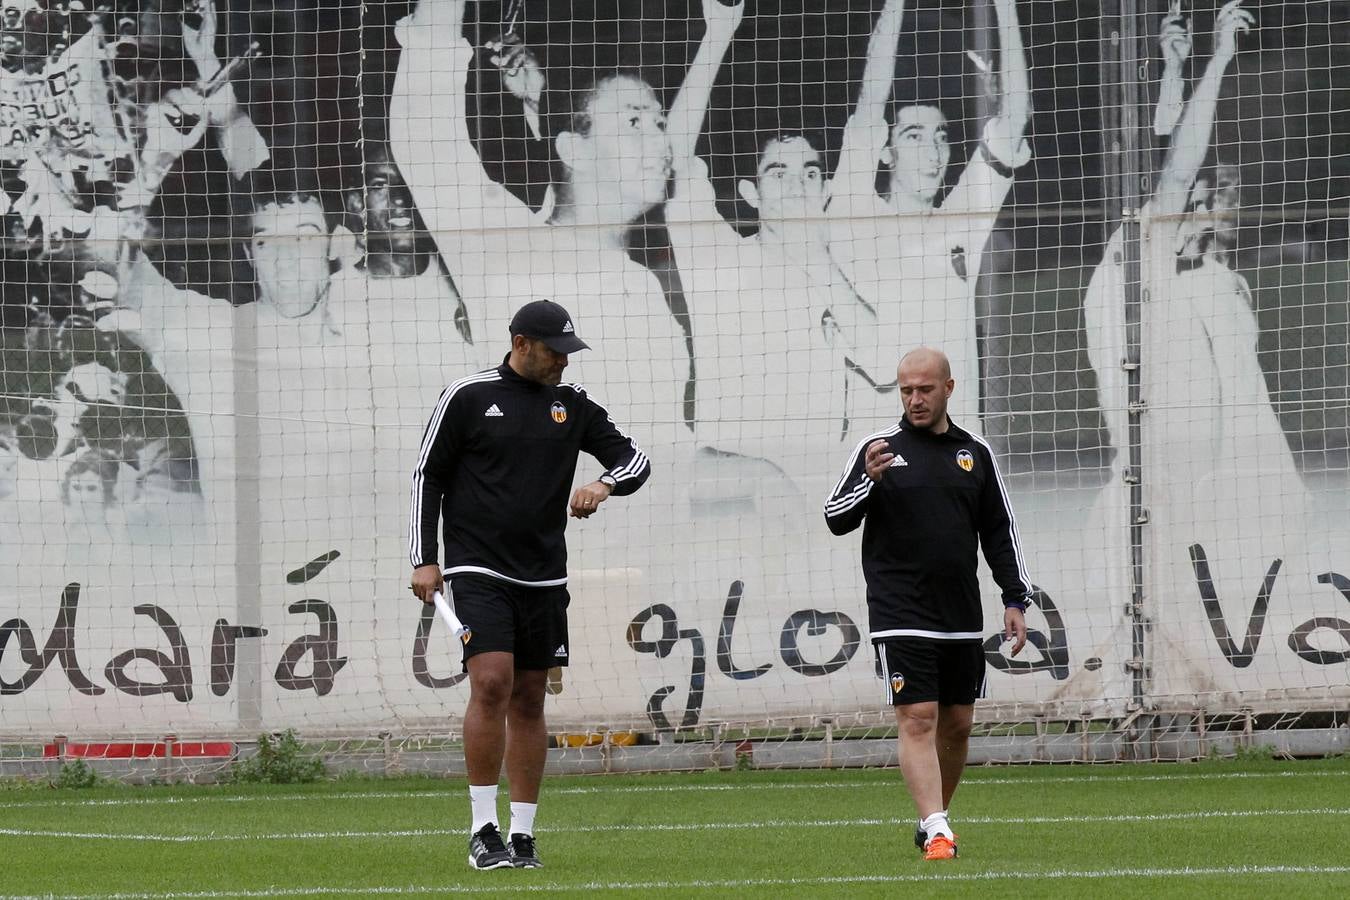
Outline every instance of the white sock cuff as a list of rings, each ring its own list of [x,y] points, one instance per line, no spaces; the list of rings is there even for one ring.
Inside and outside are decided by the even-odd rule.
[[[952,834],[946,812],[940,811],[923,819],[920,824],[920,828],[931,838],[941,833],[950,838]]]
[[[497,806],[498,784],[489,785],[469,785],[472,820],[471,832],[475,833],[487,824],[498,825]]]
[[[534,803],[518,802],[510,802],[511,822],[508,834],[518,834],[533,835],[533,826],[538,804]]]

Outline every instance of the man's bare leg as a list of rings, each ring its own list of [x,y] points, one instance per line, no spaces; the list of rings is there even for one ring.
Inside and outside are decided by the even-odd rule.
[[[919,818],[923,819],[943,809],[942,775],[936,743],[938,716],[938,706],[935,701],[894,706],[899,730],[900,767],[908,790],[914,802]]]
[[[467,661],[470,685],[470,696],[464,718],[464,737],[466,766],[469,785],[496,785],[500,778],[506,742],[506,724],[509,701],[513,693],[514,671],[513,654],[493,651],[475,655]]]
[[[517,670],[507,712],[506,745],[505,755],[511,802],[537,803],[547,754],[547,729],[544,712],[547,670]]]
[[[974,705],[944,705],[939,707],[937,724],[936,747],[941,773],[942,797],[942,810],[950,810],[953,796],[961,779],[968,756],[969,739],[973,721]]]

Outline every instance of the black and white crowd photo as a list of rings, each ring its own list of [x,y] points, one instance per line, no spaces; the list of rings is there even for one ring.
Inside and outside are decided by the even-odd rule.
[[[987,715],[1120,716],[1144,704],[1248,706],[1312,693],[1350,699],[1350,67],[1350,3],[1262,0],[0,0],[0,211],[4,215],[0,323],[0,569],[0,710],[12,728],[271,729],[287,723],[376,733],[464,714],[468,684],[432,606],[408,601],[409,479],[420,468],[429,411],[495,416],[450,400],[456,380],[503,365],[515,312],[537,299],[561,305],[588,349],[568,354],[561,378],[609,411],[651,465],[644,488],[568,527],[571,663],[547,695],[551,720],[656,729],[817,714],[881,722],[858,533],[835,538],[826,522],[875,436],[910,426],[901,357],[926,347],[950,363],[949,419],[981,449],[950,460],[954,480],[997,458],[962,501],[1009,511],[1007,554],[1030,584],[1025,650],[1013,657],[997,604],[986,610]],[[583,454],[574,484],[592,484],[606,469]],[[982,560],[979,579],[987,599],[1001,589]],[[916,526],[944,540],[941,515]]]

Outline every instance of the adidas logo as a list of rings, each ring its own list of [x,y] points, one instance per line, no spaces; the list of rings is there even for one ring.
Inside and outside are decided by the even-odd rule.
[[[485,417],[501,417],[505,415],[494,402],[484,413]]]
[[[888,467],[903,467],[908,465],[907,461],[903,457],[898,454],[896,454]]]
[[[565,644],[559,645],[555,652],[555,657],[562,658],[568,657],[567,650]]]
[[[562,328],[562,333],[567,334],[574,333],[574,328],[573,323],[568,319],[564,324]]]

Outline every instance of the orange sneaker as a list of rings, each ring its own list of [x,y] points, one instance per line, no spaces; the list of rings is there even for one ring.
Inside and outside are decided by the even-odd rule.
[[[952,859],[958,856],[957,847],[954,840],[943,835],[937,835],[927,841],[924,848],[924,860],[939,860]]]

